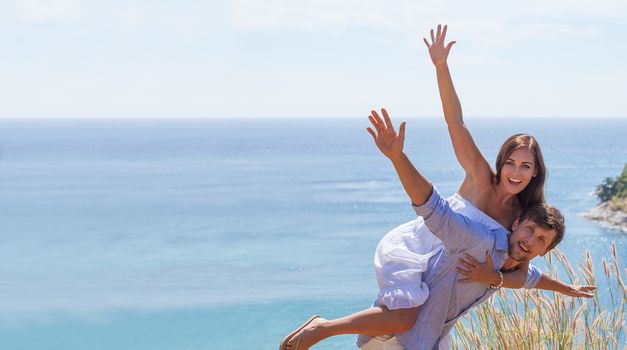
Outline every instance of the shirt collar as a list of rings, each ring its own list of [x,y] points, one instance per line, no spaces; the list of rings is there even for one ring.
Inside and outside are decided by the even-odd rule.
[[[509,237],[511,233],[509,230],[500,229],[495,231],[495,249],[499,251],[503,251],[507,253],[508,253],[509,249]]]

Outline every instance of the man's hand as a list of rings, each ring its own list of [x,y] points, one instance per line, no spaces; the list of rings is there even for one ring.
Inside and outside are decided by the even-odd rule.
[[[490,255],[486,252],[486,263],[481,263],[469,254],[465,254],[465,258],[459,258],[458,261],[459,265],[456,269],[457,272],[466,277],[466,278],[458,280],[459,283],[483,282],[492,285],[498,285],[500,281],[499,274],[495,271],[493,262]]]
[[[561,291],[561,293],[572,297],[578,297],[593,298],[594,296],[594,291],[598,287],[589,285],[577,286],[569,285],[567,290],[563,291]]]
[[[452,41],[446,45],[444,45],[447,31],[447,25],[444,25],[443,30],[441,25],[438,25],[436,34],[434,36],[434,31],[432,28],[430,31],[431,41],[431,45],[426,38],[422,38],[429,50],[429,54],[434,65],[438,66],[446,63],[451,47],[457,42]]]
[[[367,130],[373,137],[376,144],[380,151],[387,157],[392,160],[396,157],[402,155],[405,135],[405,122],[402,122],[399,129],[399,133],[397,134],[386,110],[381,108],[381,113],[383,114],[384,120],[382,120],[375,110],[371,111],[369,119],[376,130],[376,133],[372,128],[368,127]]]

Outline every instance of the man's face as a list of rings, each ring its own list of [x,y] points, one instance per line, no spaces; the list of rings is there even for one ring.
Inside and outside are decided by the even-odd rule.
[[[544,255],[548,250],[548,248],[553,241],[556,235],[556,231],[553,229],[545,229],[529,219],[525,219],[522,223],[517,219],[512,226],[512,233],[509,237],[509,257],[514,260],[521,262],[530,260],[539,255]]]

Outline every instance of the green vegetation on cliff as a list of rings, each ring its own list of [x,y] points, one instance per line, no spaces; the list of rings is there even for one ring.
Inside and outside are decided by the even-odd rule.
[[[627,211],[627,164],[625,164],[621,175],[613,179],[609,177],[605,179],[603,183],[597,186],[595,193],[602,203],[609,202],[611,209]]]

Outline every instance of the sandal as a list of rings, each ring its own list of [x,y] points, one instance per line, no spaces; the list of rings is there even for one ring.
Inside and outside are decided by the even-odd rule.
[[[286,336],[283,340],[280,345],[279,350],[286,350],[288,342],[303,329],[308,325],[315,319],[320,317],[319,315],[315,315],[311,317],[304,323],[298,328]],[[298,348],[300,341],[300,336],[297,341],[296,346],[293,350],[298,350]]]

